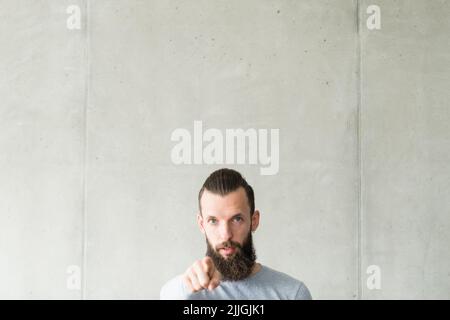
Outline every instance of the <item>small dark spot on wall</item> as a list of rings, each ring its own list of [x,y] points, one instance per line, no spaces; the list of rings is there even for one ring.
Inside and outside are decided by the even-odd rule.
[[[277,14],[280,14],[280,10],[277,10]]]

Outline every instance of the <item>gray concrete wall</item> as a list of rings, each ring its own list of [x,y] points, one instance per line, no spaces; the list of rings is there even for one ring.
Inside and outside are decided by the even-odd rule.
[[[53,1],[1,1],[0,6],[0,204],[0,298],[81,298],[81,291],[67,290],[66,281],[70,265],[82,266],[83,188],[84,111],[86,78],[86,29],[69,35],[65,26],[67,1],[57,4]]]
[[[399,299],[450,298],[450,254],[448,248],[450,241],[450,142],[450,40],[448,36],[450,29],[450,1],[377,1],[383,10],[381,31],[373,32],[361,27],[362,77],[361,132],[362,178],[362,264],[364,268],[372,264],[378,265],[382,272],[382,290],[369,290],[364,286],[363,296],[370,299],[381,298]],[[372,2],[364,1],[361,8]]]
[[[0,116],[0,298],[127,299],[157,299],[162,284],[185,269],[205,252],[204,238],[196,226],[197,193],[207,175],[216,168],[229,167],[239,170],[255,188],[257,208],[261,211],[261,224],[254,237],[258,261],[305,281],[315,299],[450,298],[450,254],[446,248],[450,235],[449,171],[450,141],[448,90],[450,80],[449,3],[445,1],[189,1],[153,1],[98,0],[94,1],[0,0],[0,34]],[[175,129],[185,129],[193,135],[196,121],[202,122],[204,132],[213,128],[224,134],[227,129],[266,130],[279,129],[279,167],[270,175],[261,174],[262,163],[227,163],[175,164],[172,157],[176,142],[170,140]],[[368,29],[373,13],[365,11],[372,4],[381,9],[381,29]],[[74,11],[66,11],[71,4],[80,9],[80,29],[74,28]],[[374,268],[381,273],[368,274]]]

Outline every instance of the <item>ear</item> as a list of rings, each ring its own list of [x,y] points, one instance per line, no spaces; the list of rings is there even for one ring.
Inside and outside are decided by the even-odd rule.
[[[204,234],[205,234],[205,230],[203,224],[203,218],[201,214],[202,213],[197,213],[197,222],[201,232]]]
[[[260,214],[259,210],[255,210],[255,211],[252,216],[251,221],[252,219],[252,226],[251,231],[254,232],[258,228],[260,219]]]

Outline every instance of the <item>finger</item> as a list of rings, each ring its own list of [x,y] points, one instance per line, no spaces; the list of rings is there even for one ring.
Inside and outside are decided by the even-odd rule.
[[[210,291],[215,289],[215,288],[219,286],[220,282],[218,280],[214,279],[212,280],[211,280],[208,286],[208,290],[210,290]]]
[[[183,281],[187,287],[190,292],[194,292],[195,290],[191,282],[189,277],[185,274],[183,277]]]
[[[216,269],[212,259],[209,257],[207,256],[202,259],[202,263],[204,267],[206,272],[209,276],[211,278],[214,273]]]
[[[206,270],[205,265],[204,267],[200,261],[197,261],[193,266],[195,272],[197,276],[198,281],[202,288],[207,288],[210,281],[210,278]]]
[[[188,275],[194,289],[194,291],[198,291],[202,289],[202,288],[197,278],[197,276],[194,271],[193,271],[191,267],[188,272]]]
[[[222,276],[220,272],[216,269],[215,270],[211,278],[211,281],[216,281],[214,282],[220,283],[221,279],[222,281]]]
[[[219,287],[222,277],[219,271],[216,269],[212,277],[211,278],[208,288],[210,290],[212,290],[215,289],[218,285]]]

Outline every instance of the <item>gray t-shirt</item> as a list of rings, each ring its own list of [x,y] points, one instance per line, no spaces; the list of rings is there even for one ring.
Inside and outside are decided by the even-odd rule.
[[[160,292],[160,299],[163,300],[310,300],[312,298],[308,289],[304,283],[284,273],[272,269],[261,264],[261,268],[258,272],[247,278],[239,281],[222,281],[218,287],[211,291],[207,290],[203,290],[193,293],[190,292],[182,280],[182,275],[179,275],[167,282],[162,288]]]

